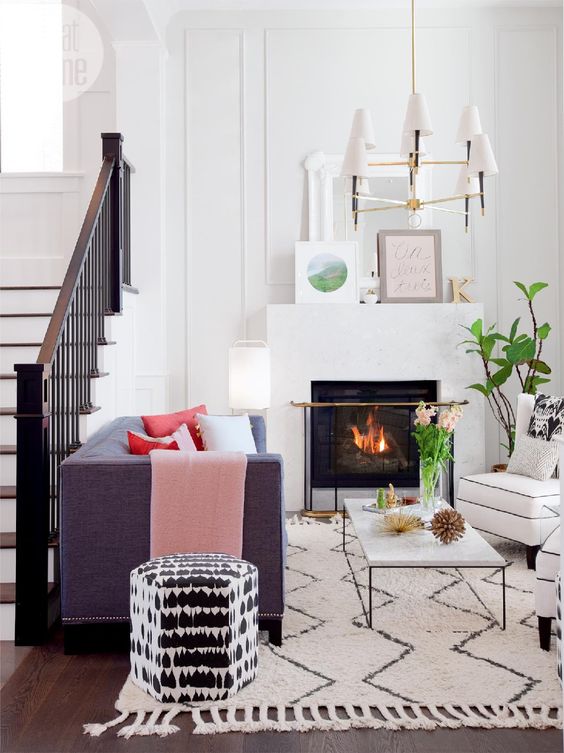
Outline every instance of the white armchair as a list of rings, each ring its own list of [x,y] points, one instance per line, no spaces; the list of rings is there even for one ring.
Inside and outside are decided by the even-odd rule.
[[[536,556],[541,545],[552,530],[558,525],[559,521],[547,506],[558,505],[560,500],[560,483],[558,479],[552,478],[546,481],[537,481],[527,477],[508,473],[483,473],[460,478],[456,502],[456,507],[474,528],[522,543],[527,546],[527,562],[530,569],[534,569]],[[518,397],[516,421],[516,437],[527,432],[534,405],[534,396],[522,394]]]

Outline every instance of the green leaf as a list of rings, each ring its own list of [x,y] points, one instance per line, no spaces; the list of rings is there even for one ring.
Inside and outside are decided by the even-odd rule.
[[[549,323],[544,323],[544,324],[537,328],[537,334],[540,340],[543,340],[547,338],[551,330],[551,327]]]
[[[529,293],[526,287],[523,283],[516,281],[514,281],[514,283],[523,293],[526,297],[528,300],[529,298]]]
[[[473,348],[475,349],[468,349],[464,352],[469,353],[476,353],[481,355],[481,350],[477,349]]]
[[[533,370],[543,374],[552,374],[551,369],[544,361],[533,359],[528,361],[527,365]]]
[[[488,397],[490,393],[486,388],[485,386],[479,383],[468,385],[467,389],[473,389],[479,392],[486,397]]]
[[[492,336],[488,335],[482,339],[481,345],[483,354],[487,361],[489,360],[495,346],[495,340]]]
[[[492,334],[488,336],[492,337],[495,340],[503,341],[504,342],[509,343],[510,341],[506,336],[500,333],[492,333]]]
[[[507,381],[507,380],[511,375],[513,369],[512,364],[505,366],[498,371],[492,375],[492,381],[495,386],[498,387]]]
[[[507,355],[507,359],[514,365],[520,365],[534,358],[535,354],[535,342],[529,337],[527,337],[523,340],[519,340],[504,348]]]
[[[471,325],[470,329],[471,333],[478,339],[482,337],[483,323],[482,319],[478,319]]]
[[[547,287],[548,287],[548,283],[542,282],[536,282],[531,285],[529,289],[528,296],[528,300],[532,301],[538,292]]]
[[[503,358],[494,358],[490,360],[500,367],[512,366],[508,360]]]
[[[520,317],[518,317],[513,323],[511,327],[509,338],[509,342],[513,342],[515,338],[517,333],[517,329],[520,321]]]

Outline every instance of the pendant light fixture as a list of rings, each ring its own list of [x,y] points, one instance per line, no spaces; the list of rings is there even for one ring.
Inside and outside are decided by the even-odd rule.
[[[411,0],[411,68],[412,89],[408,102],[401,140],[400,161],[390,162],[371,162],[368,155],[376,146],[371,115],[368,109],[355,110],[348,144],[342,166],[341,175],[352,180],[352,213],[356,231],[360,213],[401,209],[409,211],[408,220],[410,227],[418,227],[421,223],[419,211],[428,206],[441,211],[464,215],[466,232],[468,228],[470,199],[479,197],[482,216],[485,212],[484,178],[497,174],[498,169],[488,135],[483,132],[478,108],[474,105],[464,107],[461,114],[455,141],[466,149],[465,160],[424,160],[428,152],[422,139],[434,133],[425,95],[416,91],[415,25],[415,0]],[[366,195],[370,167],[391,166],[406,166],[409,171],[409,193],[407,200],[393,200]],[[421,168],[429,165],[459,165],[460,169],[454,195],[442,198],[422,199],[417,196],[417,176]],[[436,205],[453,201],[464,201],[464,210],[452,209]],[[359,209],[359,199],[384,205]]]

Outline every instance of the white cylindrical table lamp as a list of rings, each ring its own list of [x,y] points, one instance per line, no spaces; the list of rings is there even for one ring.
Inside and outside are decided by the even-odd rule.
[[[270,407],[271,391],[270,356],[270,349],[263,340],[241,340],[235,342],[229,350],[229,407],[233,410],[262,410]]]

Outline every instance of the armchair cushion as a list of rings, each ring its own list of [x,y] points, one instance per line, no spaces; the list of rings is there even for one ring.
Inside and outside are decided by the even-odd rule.
[[[510,473],[485,473],[464,477],[460,481],[457,499],[492,509],[526,518],[551,517],[550,513],[542,510],[545,505],[558,503],[560,496],[559,479],[540,481],[523,476]]]

